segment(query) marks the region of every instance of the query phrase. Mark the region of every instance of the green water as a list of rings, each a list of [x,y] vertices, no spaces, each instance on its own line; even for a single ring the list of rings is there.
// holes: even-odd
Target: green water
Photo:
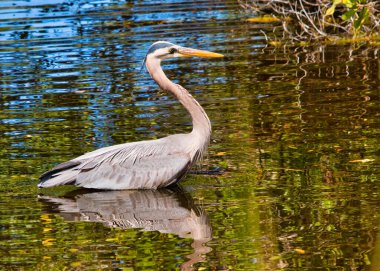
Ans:
[[[351,270],[380,270],[380,199],[379,160],[380,116],[379,105],[380,75],[379,48],[368,44],[297,47],[269,46],[261,30],[271,35],[272,25],[246,23],[246,15],[234,1],[91,1],[0,1],[0,270]],[[167,61],[163,68],[171,79],[189,89],[208,113],[213,125],[213,134],[209,150],[198,170],[221,169],[224,175],[190,175],[175,188],[161,191],[125,191],[113,192],[75,191],[71,188],[37,190],[38,176],[55,165],[97,148],[130,141],[155,138],[191,130],[191,122],[186,112],[170,95],[159,90],[146,71],[139,71],[148,47],[157,40],[167,40],[181,45],[223,53],[226,57],[220,60],[191,59]]]

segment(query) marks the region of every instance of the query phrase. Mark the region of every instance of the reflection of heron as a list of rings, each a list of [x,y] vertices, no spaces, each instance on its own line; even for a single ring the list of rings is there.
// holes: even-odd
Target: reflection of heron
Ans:
[[[103,148],[90,152],[67,162],[60,164],[40,177],[39,188],[68,184],[73,184],[81,187],[103,189],[154,189],[168,186],[179,181],[193,164],[201,157],[209,142],[211,131],[211,124],[206,113],[196,100],[192,97],[188,91],[181,86],[172,82],[167,78],[160,65],[162,59],[187,56],[212,57],[224,57],[221,54],[181,47],[167,42],[160,41],[155,43],[151,46],[145,59],[147,68],[151,76],[163,90],[171,92],[183,105],[191,115],[193,124],[192,133],[171,135],[160,139],[122,144]]]
[[[195,263],[203,260],[202,256],[212,250],[204,244],[211,239],[211,228],[208,217],[204,211],[194,204],[193,200],[189,194],[183,191],[178,186],[172,189],[107,191],[84,193],[80,191],[75,195],[62,198],[57,198],[46,196],[39,196],[40,200],[48,204],[49,207],[48,212],[54,212],[58,211],[61,216],[70,221],[81,221],[100,222],[108,227],[124,229],[131,228],[140,228],[144,231],[158,231],[162,233],[172,233],[184,238],[193,238],[193,243],[194,253],[188,256],[189,261],[183,264],[183,270],[187,270]]]

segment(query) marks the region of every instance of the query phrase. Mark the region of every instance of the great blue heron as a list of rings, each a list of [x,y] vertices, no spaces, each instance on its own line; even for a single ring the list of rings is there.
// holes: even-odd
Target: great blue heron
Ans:
[[[193,126],[192,132],[185,134],[177,134],[154,140],[143,141],[127,143],[103,148],[90,152],[64,163],[58,165],[40,177],[39,188],[50,187],[59,185],[72,184],[81,187],[87,188],[117,190],[126,189],[155,189],[168,186],[179,181],[193,164],[201,158],[209,142],[211,131],[210,121],[205,111],[187,90],[181,86],[172,82],[167,78],[160,65],[161,61],[169,58],[194,56],[210,58],[224,57],[222,54],[182,47],[165,41],[159,41],[150,46],[145,59],[146,66],[151,76],[162,90],[170,92],[178,99],[191,115]]]

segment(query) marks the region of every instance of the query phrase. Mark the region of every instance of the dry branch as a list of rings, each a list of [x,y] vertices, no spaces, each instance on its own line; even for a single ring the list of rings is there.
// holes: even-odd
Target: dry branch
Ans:
[[[332,15],[326,15],[328,10],[332,5],[334,0],[253,0],[247,1],[239,0],[240,4],[247,10],[252,11],[258,15],[269,14],[273,15],[281,19],[283,28],[288,37],[295,40],[308,40],[323,39],[329,37],[348,35],[354,36],[358,33],[354,25],[360,13],[364,8],[368,10],[368,15],[360,30],[365,34],[370,34],[380,30],[380,1],[374,0],[369,0],[364,4],[358,4],[356,13],[349,19],[343,20],[341,16],[350,10],[343,4],[337,5]]]

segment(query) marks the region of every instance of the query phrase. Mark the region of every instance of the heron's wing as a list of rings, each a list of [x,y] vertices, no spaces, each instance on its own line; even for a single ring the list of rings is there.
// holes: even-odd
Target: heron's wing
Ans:
[[[118,145],[97,150],[83,155],[77,158],[59,165],[41,176],[41,181],[38,187],[47,187],[65,184],[74,184],[86,188],[109,189],[154,189],[167,186],[179,180],[186,172],[191,164],[191,156],[181,148],[182,140],[178,140],[179,135],[148,141],[143,141]]]

